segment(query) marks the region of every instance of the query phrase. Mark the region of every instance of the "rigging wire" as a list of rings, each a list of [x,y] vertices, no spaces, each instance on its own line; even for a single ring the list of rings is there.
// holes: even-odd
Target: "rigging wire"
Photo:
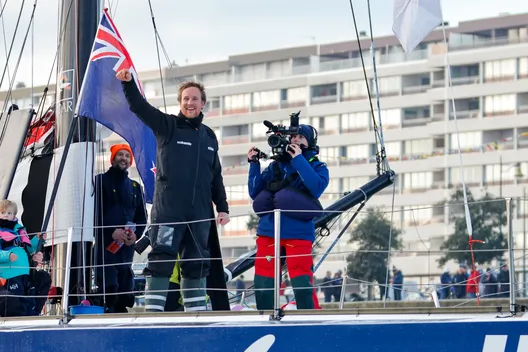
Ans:
[[[3,35],[4,47],[6,58],[6,63],[8,79],[10,81],[11,79],[9,67],[8,63],[9,59],[8,60],[7,38],[5,30],[5,23],[4,19],[3,14],[5,7],[7,4],[7,0],[5,1],[3,5],[2,4],[2,0],[0,0],[0,5],[2,9],[0,13],[0,18],[2,22],[2,29]],[[11,98],[10,102],[11,106],[13,103],[12,99]]]
[[[381,166],[383,171],[389,170],[388,160],[386,159],[386,155],[382,124],[380,102],[379,87],[378,82],[377,69],[375,55],[375,48],[373,32],[371,11],[370,0],[367,0],[367,4],[368,14],[370,33],[371,45],[370,49],[372,58],[373,69],[376,94],[376,100],[378,116],[379,130],[380,144],[381,150],[380,150],[382,166]]]
[[[22,0],[22,2],[16,24],[9,50],[6,58],[6,62],[2,75],[0,79],[0,87],[2,86],[8,66],[16,36],[20,22],[22,14],[24,8],[25,0]],[[10,98],[10,96],[11,86],[8,90],[5,102],[7,102]],[[1,111],[3,116],[5,112],[5,108],[6,104],[4,102],[4,107]],[[21,50],[22,52],[23,50],[23,46]]]
[[[43,91],[42,97],[40,99],[38,107],[36,111],[37,116],[41,116],[44,111],[44,104],[45,104],[51,81],[54,71],[57,76],[58,67],[56,64],[61,47],[62,39],[66,29],[66,25],[70,16],[73,3],[74,0],[70,0],[70,3],[66,15],[66,19],[61,30],[59,25],[57,29],[58,34],[57,39],[57,46],[55,56],[53,61],[51,67],[46,85]],[[36,139],[31,147],[29,145],[25,148],[24,152],[26,152],[29,147],[35,149]],[[58,11],[58,18],[60,18],[60,5]],[[28,131],[30,133],[32,132]]]
[[[167,113],[167,108],[165,92],[161,62],[159,47],[159,41],[158,43],[159,34],[157,28],[153,11],[152,7],[151,0],[148,0],[149,7],[153,26],[155,36],[156,44],[157,55],[159,70],[161,85],[163,99],[164,105],[165,113]]]
[[[26,31],[18,59],[17,60],[13,74],[7,93],[2,111],[5,112],[8,103],[11,98],[12,92],[13,87],[24,50],[34,17],[36,7],[38,0],[34,1],[32,13],[30,18],[30,22]],[[10,118],[10,114],[6,118],[6,122],[2,131],[0,138],[0,143],[3,139],[8,125],[8,119]],[[14,42],[14,36],[13,39]],[[1,87],[1,81],[0,84]]]
[[[375,137],[376,158],[376,162],[377,176],[381,175],[381,163],[382,161],[379,146],[383,147],[381,140],[382,140],[379,132],[375,117],[374,108],[372,102],[372,98],[370,90],[370,86],[369,81],[367,75],[366,68],[363,56],[363,53],[361,45],[361,41],[358,29],[354,8],[352,1],[353,0],[349,0],[349,3],[354,25],[359,53],[361,61],[364,78],[367,88],[367,92],[369,104],[373,122],[373,126]]]

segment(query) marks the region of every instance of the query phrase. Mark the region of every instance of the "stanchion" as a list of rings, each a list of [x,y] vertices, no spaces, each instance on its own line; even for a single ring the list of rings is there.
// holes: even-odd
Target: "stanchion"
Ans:
[[[511,314],[516,314],[517,309],[516,306],[516,300],[515,259],[514,249],[513,226],[512,221],[513,211],[512,198],[506,198],[506,207],[508,230],[508,245],[509,267],[509,288],[510,310]]]
[[[274,307],[273,320],[280,320],[280,296],[281,274],[280,246],[280,217],[281,213],[279,209],[275,209],[274,212],[274,260],[275,258],[274,265]]]
[[[66,259],[65,266],[62,270],[66,270],[64,271],[64,285],[62,302],[63,310],[63,321],[66,325],[68,322],[69,312],[68,308],[69,302],[69,294],[71,267],[72,248],[73,236],[73,227],[68,228],[66,250]],[[62,269],[60,268],[58,270]]]

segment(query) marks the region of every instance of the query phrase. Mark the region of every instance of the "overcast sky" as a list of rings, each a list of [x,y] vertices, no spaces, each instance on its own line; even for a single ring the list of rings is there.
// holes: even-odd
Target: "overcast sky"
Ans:
[[[325,43],[355,39],[355,33],[348,0],[193,0],[151,0],[158,30],[170,58],[180,65],[225,60],[230,55],[317,43]],[[38,0],[36,12],[34,35],[29,37],[16,78],[30,86],[32,76],[35,85],[44,84],[48,79],[56,49],[58,4],[64,0]],[[111,9],[116,24],[138,70],[143,71],[157,68],[157,59],[153,28],[149,11],[148,0],[105,0],[105,5]],[[443,0],[444,19],[454,25],[460,21],[495,16],[502,12],[515,13],[528,12],[528,0]],[[5,45],[9,50],[22,0],[8,0],[4,15],[5,37],[0,27],[0,70],[6,63]],[[392,0],[371,0],[373,35],[391,34],[392,18]],[[10,73],[14,69],[35,0],[26,0],[10,61]],[[353,0],[359,30],[368,30],[367,0]],[[162,64],[166,65],[166,60],[162,57]],[[4,82],[2,89],[8,86]]]

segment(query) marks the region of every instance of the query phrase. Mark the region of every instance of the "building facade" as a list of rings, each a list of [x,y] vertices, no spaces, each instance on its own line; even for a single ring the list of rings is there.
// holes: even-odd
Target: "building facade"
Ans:
[[[390,166],[398,175],[395,186],[393,224],[404,231],[404,251],[392,254],[392,263],[401,269],[406,277],[420,277],[422,284],[441,273],[438,263],[440,245],[452,230],[445,202],[462,181],[454,117],[456,112],[461,150],[463,154],[464,180],[477,198],[486,191],[501,197],[522,197],[528,177],[528,115],[528,13],[464,22],[455,27],[447,27],[448,43],[446,48],[441,30],[434,31],[410,54],[405,54],[394,35],[375,38],[375,53],[384,141]],[[247,152],[252,145],[268,151],[263,120],[289,125],[288,115],[301,109],[301,123],[310,124],[319,130],[320,157],[330,168],[331,182],[322,199],[324,205],[331,204],[346,192],[356,189],[376,176],[374,126],[367,94],[376,97],[369,38],[364,38],[360,41],[364,56],[368,85],[365,80],[357,41],[306,46],[233,56],[224,61],[164,69],[162,82],[157,71],[139,73],[145,93],[151,104],[170,113],[178,114],[177,87],[183,80],[196,80],[206,85],[208,98],[204,122],[216,131],[220,144],[220,151],[232,220],[221,232],[224,257],[236,257],[254,248],[254,234],[249,232],[246,225],[252,212],[251,202],[247,193]],[[346,252],[352,250],[345,237],[315,275],[320,278],[329,270],[345,269]],[[515,199],[514,230],[517,249],[523,249],[526,208],[522,199]],[[391,217],[393,190],[391,186],[372,198],[367,205],[383,207]],[[100,149],[100,165],[107,168],[108,146],[120,140],[113,135],[105,139]],[[28,88],[13,91],[14,100],[22,107],[30,105],[32,100]],[[451,65],[452,90],[449,85],[446,51]],[[337,232],[333,232],[321,249],[328,245]],[[374,117],[378,121],[376,103],[373,99]],[[456,100],[453,110],[451,96]]]

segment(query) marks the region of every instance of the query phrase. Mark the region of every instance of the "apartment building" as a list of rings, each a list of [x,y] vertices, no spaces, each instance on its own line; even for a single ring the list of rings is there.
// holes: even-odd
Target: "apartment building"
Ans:
[[[520,197],[528,180],[528,138],[522,136],[528,129],[528,14],[501,16],[466,22],[446,28],[449,39],[446,48],[441,30],[433,31],[412,54],[405,54],[394,36],[377,37],[375,52],[384,140],[391,168],[398,174],[395,190],[393,222],[395,226],[404,229],[405,252],[393,254],[392,262],[408,277],[422,277],[425,282],[441,273],[436,261],[440,255],[427,253],[439,249],[442,242],[452,229],[446,208],[440,206],[461,183],[461,179],[454,117],[456,112],[466,183],[477,197],[485,191],[505,197]],[[331,182],[322,200],[325,205],[331,204],[345,192],[356,189],[376,175],[373,122],[367,90],[375,97],[374,76],[369,52],[370,40],[363,37],[361,44],[367,70],[368,86],[364,80],[359,48],[356,41],[305,46],[232,56],[221,62],[166,68],[160,81],[159,71],[139,73],[149,103],[171,113],[178,113],[177,87],[180,82],[190,79],[202,82],[207,88],[208,100],[205,110],[205,123],[215,130],[219,140],[226,189],[231,207],[232,221],[220,232],[225,257],[237,257],[254,247],[254,235],[246,229],[252,204],[246,192],[247,172],[246,153],[252,145],[268,151],[263,120],[289,125],[288,115],[301,109],[301,123],[311,124],[319,130],[320,158],[330,166]],[[345,252],[351,249],[344,238],[335,250],[341,254],[331,255],[315,275],[322,278],[326,270],[345,269]],[[524,244],[523,224],[527,211],[522,201],[516,201],[513,227],[518,248]],[[393,187],[373,196],[369,204],[391,210]],[[28,88],[14,91],[15,102],[24,107],[31,103]],[[101,158],[106,161],[108,145],[120,139],[114,135],[104,141]],[[451,68],[452,90],[448,85],[447,51]],[[451,95],[455,101],[455,110],[450,101]],[[331,242],[331,235],[321,250]]]

